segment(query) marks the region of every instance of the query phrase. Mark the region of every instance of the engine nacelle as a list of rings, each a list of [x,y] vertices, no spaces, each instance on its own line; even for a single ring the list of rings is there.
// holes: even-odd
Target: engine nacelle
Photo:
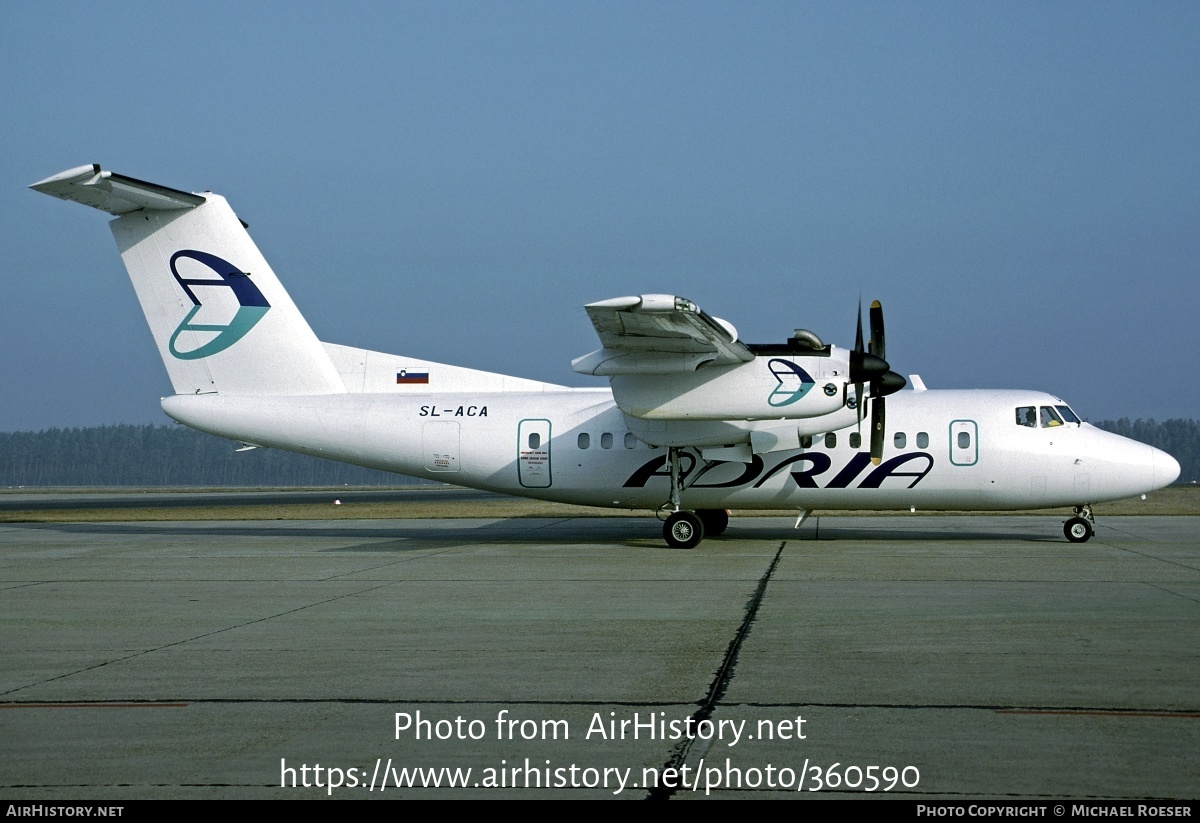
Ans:
[[[615,402],[628,416],[647,420],[679,420],[740,421],[805,419],[831,414],[843,408],[846,400],[847,362],[842,358],[826,355],[761,356],[749,362],[723,366],[706,366],[693,371],[679,371],[662,374],[621,374],[610,377]]]

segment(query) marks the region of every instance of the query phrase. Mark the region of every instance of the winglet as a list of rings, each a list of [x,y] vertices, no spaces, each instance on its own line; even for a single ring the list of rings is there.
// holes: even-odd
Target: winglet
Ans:
[[[103,170],[97,163],[70,169],[33,184],[28,188],[62,199],[81,203],[117,216],[140,210],[182,210],[195,208],[206,201],[203,196],[168,188]]]

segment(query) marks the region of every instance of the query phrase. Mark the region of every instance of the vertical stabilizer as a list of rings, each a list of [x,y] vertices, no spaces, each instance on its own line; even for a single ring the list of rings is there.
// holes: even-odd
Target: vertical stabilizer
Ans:
[[[331,360],[224,198],[211,194],[188,194],[103,171],[97,166],[85,166],[57,175],[32,186],[35,190],[88,205],[118,215],[110,226],[176,394],[220,393],[257,395],[333,393],[346,390]]]

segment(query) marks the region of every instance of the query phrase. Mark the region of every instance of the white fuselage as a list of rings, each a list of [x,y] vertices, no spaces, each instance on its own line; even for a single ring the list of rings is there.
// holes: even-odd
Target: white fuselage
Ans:
[[[703,461],[695,449],[683,452],[684,504],[690,508],[1001,510],[1081,505],[1137,495],[1169,484],[1179,473],[1178,463],[1162,451],[1084,424],[1067,423],[1050,428],[1018,426],[1014,415],[1017,408],[1060,405],[1063,401],[1039,392],[977,390],[900,392],[889,399],[888,442],[879,466],[872,465],[864,443],[851,445],[855,424],[817,438],[801,449],[754,454],[749,461]],[[277,396],[179,395],[163,399],[163,408],[177,421],[210,433],[258,445],[277,447],[448,483],[547,500],[627,509],[658,508],[669,496],[666,448],[650,446],[633,434],[608,389],[554,389],[527,391],[423,392],[405,392]]]

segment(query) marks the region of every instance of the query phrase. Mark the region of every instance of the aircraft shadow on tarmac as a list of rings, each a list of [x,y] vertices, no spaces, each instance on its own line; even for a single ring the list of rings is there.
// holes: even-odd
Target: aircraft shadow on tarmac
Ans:
[[[569,518],[515,518],[488,520],[477,524],[474,520],[332,521],[322,525],[298,525],[299,521],[193,522],[132,522],[35,524],[40,528],[76,534],[117,535],[166,538],[288,538],[298,540],[347,540],[351,545],[318,549],[323,552],[392,552],[426,550],[432,546],[507,543],[560,546],[614,544],[665,551],[681,551],[665,547],[659,539],[660,526],[654,518],[573,517]],[[925,524],[894,518],[834,518],[810,521],[797,531],[786,518],[734,518],[724,536],[710,538],[712,547],[744,541],[783,541],[801,543],[847,541],[912,543],[933,542],[996,541],[1069,545],[1062,536],[1055,516],[1032,518],[1004,518],[999,524],[993,518],[928,518]]]

